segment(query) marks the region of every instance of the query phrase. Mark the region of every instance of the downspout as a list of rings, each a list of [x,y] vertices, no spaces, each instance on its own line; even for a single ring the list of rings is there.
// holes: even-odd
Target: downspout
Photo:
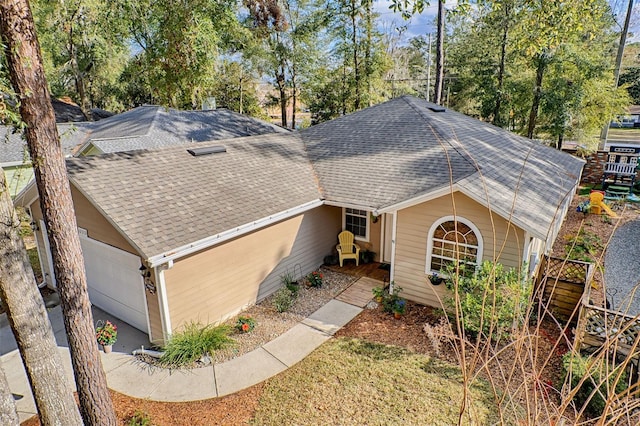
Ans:
[[[398,212],[397,210],[393,212],[392,231],[391,252],[390,281],[390,285],[389,292],[393,293],[394,288],[393,287],[395,272],[396,247],[397,229],[397,216]]]
[[[170,314],[168,303],[168,301],[164,271],[171,268],[173,266],[173,262],[171,259],[169,262],[159,265],[154,268],[155,279],[157,287],[157,291],[163,336],[165,343],[169,340],[172,330]]]

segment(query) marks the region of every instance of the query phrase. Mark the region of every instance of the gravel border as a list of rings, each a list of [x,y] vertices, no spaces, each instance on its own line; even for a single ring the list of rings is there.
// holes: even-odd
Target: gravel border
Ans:
[[[304,319],[334,298],[356,281],[357,277],[336,272],[323,266],[318,269],[324,275],[323,284],[321,288],[308,287],[306,279],[301,280],[300,290],[294,304],[288,312],[280,313],[273,308],[273,296],[268,297],[259,303],[243,311],[240,315],[245,316],[251,316],[257,322],[254,330],[248,333],[235,333],[231,336],[237,343],[231,347],[216,351],[211,359],[215,363],[225,362],[254,350],[283,334]],[[234,327],[238,316],[225,321],[225,324]]]
[[[606,287],[606,298],[611,301],[612,309],[634,316],[640,314],[640,220],[635,219],[622,225],[616,230],[606,251],[604,265],[605,263],[604,279]]]
[[[215,352],[208,362],[197,362],[193,365],[179,367],[183,369],[206,367],[212,363],[216,364],[225,362],[255,350],[286,332],[341,293],[356,281],[358,277],[337,272],[323,266],[317,270],[323,274],[323,284],[321,288],[309,287],[306,278],[301,279],[298,294],[292,307],[287,312],[279,313],[273,306],[273,295],[250,307],[223,323],[235,329],[235,325],[239,316],[251,316],[255,321],[255,327],[251,332],[243,333],[236,331],[230,336],[235,342],[232,346]],[[157,366],[157,360],[149,356],[137,355],[139,361]]]

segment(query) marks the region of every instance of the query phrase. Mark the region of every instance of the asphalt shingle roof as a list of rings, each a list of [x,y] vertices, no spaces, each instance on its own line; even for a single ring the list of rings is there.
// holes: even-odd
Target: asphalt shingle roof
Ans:
[[[17,164],[21,163],[30,164],[30,159],[27,148],[26,141],[20,133],[14,133],[12,126],[0,126],[0,164]],[[82,122],[76,123],[59,123],[57,124],[64,155],[72,155],[75,147],[81,144],[87,136],[89,123]]]
[[[117,228],[148,258],[319,199],[378,210],[446,188],[453,182],[467,195],[537,236],[544,238],[562,212],[557,207],[571,195],[584,162],[574,157],[453,111],[435,112],[439,107],[413,97],[402,97],[296,133],[282,132],[213,142],[107,154],[98,156],[70,159],[67,163],[72,182],[101,209]],[[134,128],[122,129],[123,133],[147,135],[158,120],[148,109],[138,109]],[[187,153],[187,148],[224,144],[226,153],[194,157]],[[211,130],[205,130],[206,138],[212,137]]]
[[[224,109],[189,111],[184,111],[155,106],[142,106],[134,109],[95,123],[88,141],[104,153],[119,152],[141,149],[149,149],[195,142],[203,142],[272,133],[288,133],[288,130],[269,123]]]
[[[379,210],[409,199],[447,187],[452,183],[457,183],[465,193],[506,218],[513,217],[515,222],[541,237],[545,236],[558,214],[558,205],[570,195],[584,162],[570,155],[459,113],[442,108],[414,97],[404,96],[391,101],[300,131],[315,169],[325,198],[338,203],[348,203]]]
[[[303,146],[296,134],[288,133],[276,133],[258,138],[238,138],[210,144],[225,146],[227,152],[195,157],[186,152],[188,148],[204,144],[194,144],[150,150],[143,150],[69,159],[67,163],[71,181],[102,210],[115,226],[148,258],[315,200],[320,197],[313,171],[305,155]]]

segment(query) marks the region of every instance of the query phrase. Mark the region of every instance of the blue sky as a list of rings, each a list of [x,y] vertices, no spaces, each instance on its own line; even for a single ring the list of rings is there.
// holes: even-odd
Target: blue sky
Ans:
[[[414,16],[410,21],[405,21],[400,14],[392,12],[389,8],[391,4],[391,0],[380,0],[374,2],[374,10],[380,14],[380,24],[383,29],[392,29],[403,26],[407,26],[404,35],[405,39],[430,33],[435,34],[436,30],[435,25],[435,17],[437,13],[437,0],[431,0],[431,6],[427,7],[420,15]],[[634,15],[632,18],[630,32],[635,33],[630,41],[640,41],[640,5],[635,1],[634,8]],[[612,8],[617,12],[620,28],[622,28],[628,4],[628,0],[610,0],[609,2]],[[452,8],[457,4],[457,0],[447,0],[445,4],[445,8]]]

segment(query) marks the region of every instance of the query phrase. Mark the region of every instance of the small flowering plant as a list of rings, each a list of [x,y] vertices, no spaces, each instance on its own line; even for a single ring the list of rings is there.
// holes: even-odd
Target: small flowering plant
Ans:
[[[235,327],[239,332],[243,333],[247,333],[251,331],[255,328],[256,322],[252,317],[248,316],[241,316],[237,319]]]
[[[309,281],[310,286],[315,287],[321,287],[323,283],[323,278],[324,278],[323,274],[317,271],[314,271],[307,276],[307,280]]]
[[[96,331],[96,338],[99,344],[104,346],[109,345],[113,345],[117,340],[117,326],[108,320],[104,321],[100,320],[97,324]]]
[[[392,309],[393,313],[398,314],[404,314],[406,307],[406,300],[401,298],[397,298],[393,303]]]

